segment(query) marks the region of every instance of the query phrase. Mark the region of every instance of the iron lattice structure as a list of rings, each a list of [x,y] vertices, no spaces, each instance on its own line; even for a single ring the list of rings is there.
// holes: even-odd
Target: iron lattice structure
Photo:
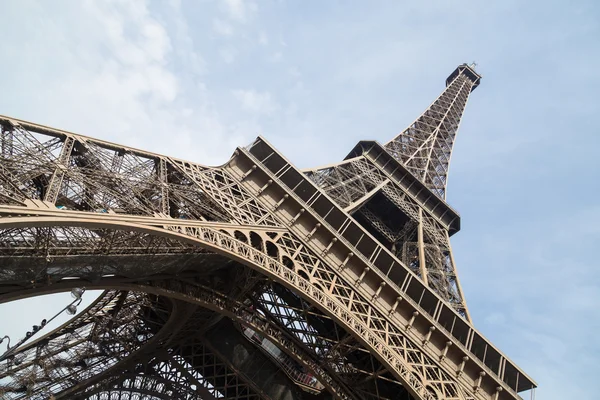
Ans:
[[[300,172],[261,136],[246,148],[238,148],[228,162],[219,167],[209,167],[7,117],[0,117],[0,303],[80,287],[106,290],[95,303],[68,323],[27,344],[0,363],[0,399],[330,399],[519,399],[518,392],[535,388],[535,383],[473,327],[457,275],[449,238],[460,229],[459,215],[444,201],[451,150],[467,99],[481,78],[470,65],[462,64],[448,77],[446,89],[414,123],[384,146],[374,141],[361,141],[342,162]]]

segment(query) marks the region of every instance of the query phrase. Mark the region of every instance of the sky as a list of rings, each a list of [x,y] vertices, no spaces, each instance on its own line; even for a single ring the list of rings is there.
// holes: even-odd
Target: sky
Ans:
[[[261,134],[301,169],[340,161],[359,140],[387,141],[411,123],[443,89],[446,78],[458,64],[475,61],[484,79],[469,99],[453,153],[447,200],[462,216],[462,230],[452,238],[454,255],[474,326],[538,382],[537,399],[594,399],[600,349],[596,333],[600,327],[600,272],[595,254],[600,242],[600,188],[599,129],[595,121],[600,113],[600,3],[593,1],[337,1],[233,0],[211,1],[53,1],[7,0],[0,2],[2,38],[0,42],[0,113],[209,165],[224,164],[237,146],[246,146]],[[0,335],[21,336],[33,324],[68,304],[68,293],[0,305]]]

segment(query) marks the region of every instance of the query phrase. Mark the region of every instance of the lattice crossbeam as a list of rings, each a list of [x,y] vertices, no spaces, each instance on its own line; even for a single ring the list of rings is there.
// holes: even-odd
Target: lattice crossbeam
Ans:
[[[246,349],[276,368],[299,367],[280,376],[292,398],[301,390],[320,396],[329,391],[335,398],[486,400],[517,400],[517,393],[536,384],[472,328],[448,238],[460,228],[460,217],[444,201],[451,152],[467,99],[481,79],[470,66],[460,65],[447,80],[447,89],[412,125],[383,147],[375,142],[360,142],[344,162],[301,173],[261,137],[220,167],[209,167],[0,116],[0,302],[68,289],[76,285],[115,289],[80,317],[16,353],[0,372],[4,391],[17,398],[54,394],[60,398],[135,398],[141,396],[164,398],[178,391],[182,398],[268,398],[273,392],[259,376],[242,370],[214,330],[230,323]]]

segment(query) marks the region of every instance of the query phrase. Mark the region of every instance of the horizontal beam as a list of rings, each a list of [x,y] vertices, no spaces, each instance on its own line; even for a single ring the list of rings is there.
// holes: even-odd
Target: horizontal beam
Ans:
[[[181,219],[173,218],[159,214],[153,217],[124,214],[119,214],[112,212],[103,213],[99,212],[92,212],[57,209],[53,204],[40,201],[28,200],[28,206],[23,207],[8,205],[0,205],[0,229],[3,226],[14,226],[16,221],[14,217],[29,217],[26,219],[18,219],[22,222],[26,222],[30,226],[35,226],[36,218],[47,223],[48,218],[56,218],[62,220],[66,218],[77,220],[78,219],[84,219],[89,222],[96,221],[104,226],[108,223],[112,222],[117,223],[136,224],[161,227],[166,226],[178,226],[188,228],[194,228],[209,227],[213,229],[241,230],[245,231],[250,230],[257,232],[276,232],[280,233],[287,232],[287,228],[259,225],[242,225],[234,223],[228,223],[209,221]]]
[[[90,142],[107,149],[115,151],[120,151],[130,153],[142,157],[150,159],[159,159],[165,157],[164,155],[127,146],[79,134],[34,123],[8,116],[0,115],[0,125],[16,127],[20,127],[28,131],[63,139],[67,137],[71,137],[75,138],[82,143]],[[201,164],[189,162],[189,161],[172,157],[168,157],[171,159],[197,165]]]

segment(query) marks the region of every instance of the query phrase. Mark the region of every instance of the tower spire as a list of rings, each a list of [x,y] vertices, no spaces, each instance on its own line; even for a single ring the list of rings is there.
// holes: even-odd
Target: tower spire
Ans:
[[[385,145],[386,150],[402,163],[435,194],[441,198],[445,199],[448,170],[453,146],[463,112],[470,94],[480,83],[481,76],[474,69],[476,65],[473,61],[470,65],[464,64],[457,67],[449,76],[446,81],[446,88],[442,93],[411,125]]]

